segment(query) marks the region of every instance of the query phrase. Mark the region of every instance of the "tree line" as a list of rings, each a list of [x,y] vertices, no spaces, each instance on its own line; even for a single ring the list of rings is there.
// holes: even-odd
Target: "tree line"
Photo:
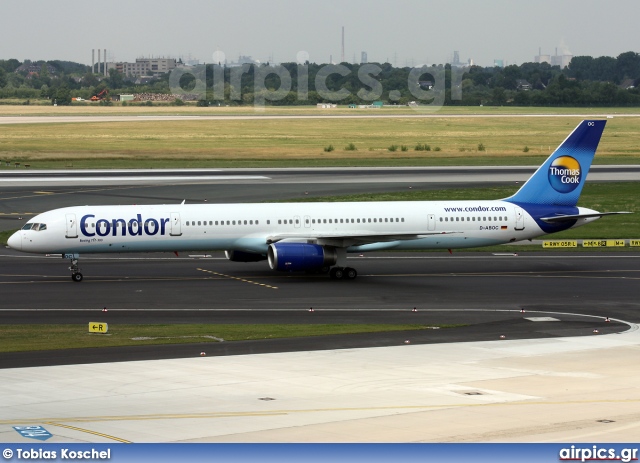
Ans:
[[[444,105],[585,106],[640,106],[640,54],[630,51],[615,57],[602,57],[576,56],[565,69],[545,63],[526,63],[501,67],[472,66],[458,70],[447,64],[427,68],[419,77],[420,84],[427,84],[435,78],[429,72],[443,73],[445,82],[442,98]],[[416,99],[416,95],[408,83],[415,69],[407,67],[395,67],[388,63],[371,63],[364,65],[344,63],[340,65],[341,72],[332,72],[321,79],[325,93],[316,87],[317,77],[328,68],[324,64],[307,63],[303,66],[293,63],[284,63],[276,68],[267,63],[260,65],[246,65],[243,69],[206,65],[204,69],[206,93],[200,95],[200,105],[251,105],[283,86],[283,71],[290,76],[289,90],[276,99],[266,99],[264,103],[272,105],[305,105],[328,102],[327,91],[347,95],[337,101],[340,105],[353,104],[370,104],[374,98],[388,104],[408,104]],[[47,98],[59,104],[70,104],[72,97],[90,98],[107,88],[111,95],[122,93],[171,93],[168,73],[151,82],[141,85],[112,69],[107,78],[91,73],[89,66],[63,61],[50,61],[42,64],[40,71],[36,73],[14,72],[23,64],[16,59],[0,60],[0,98],[29,99]],[[186,72],[180,82],[183,91],[189,92],[197,78]],[[220,87],[214,76],[223,77],[224,87]],[[256,85],[256,76],[260,76],[260,89]],[[47,65],[55,70],[52,76]],[[298,79],[302,71],[304,79]]]

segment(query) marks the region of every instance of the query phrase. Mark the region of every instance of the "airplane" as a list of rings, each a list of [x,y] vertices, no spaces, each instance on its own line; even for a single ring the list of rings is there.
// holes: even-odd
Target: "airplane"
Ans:
[[[84,280],[78,264],[80,255],[90,253],[162,252],[225,250],[226,259],[236,262],[267,261],[270,268],[277,271],[329,273],[332,279],[353,280],[357,275],[357,270],[346,265],[346,253],[389,250],[455,249],[497,245],[530,239],[584,225],[604,216],[629,212],[601,212],[576,206],[605,126],[606,120],[583,120],[513,196],[499,200],[349,202],[222,204],[184,204],[105,206],[81,206],[56,209],[35,216],[8,239],[9,247],[23,252],[57,254],[69,260],[72,280],[78,282]]]

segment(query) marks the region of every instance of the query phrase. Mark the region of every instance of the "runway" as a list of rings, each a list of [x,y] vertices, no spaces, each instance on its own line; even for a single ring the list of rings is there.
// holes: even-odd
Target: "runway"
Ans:
[[[102,349],[80,352],[40,352],[0,355],[0,442],[14,442],[20,438],[10,426],[40,424],[50,429],[53,442],[546,442],[635,442],[640,420],[637,368],[633,368],[640,343],[637,292],[640,267],[639,253],[519,253],[515,256],[486,253],[385,253],[350,256],[349,264],[360,271],[356,281],[333,281],[321,275],[278,274],[263,263],[230,263],[219,254],[82,256],[83,283],[72,283],[62,258],[23,255],[3,248],[0,252],[0,317],[3,323],[87,323],[87,317],[106,316],[109,323],[463,323],[460,329],[366,335],[142,348]],[[55,184],[42,190],[34,179],[9,186],[0,182],[0,229],[17,228],[29,215],[65,205],[189,202],[241,202],[376,191],[515,183],[528,176],[526,169],[473,169],[448,171],[359,171],[228,172],[223,179],[189,179],[175,183],[161,179],[128,185],[102,180],[87,186]],[[625,174],[625,168],[605,172],[613,181]],[[269,179],[238,179],[235,175],[263,175]]]

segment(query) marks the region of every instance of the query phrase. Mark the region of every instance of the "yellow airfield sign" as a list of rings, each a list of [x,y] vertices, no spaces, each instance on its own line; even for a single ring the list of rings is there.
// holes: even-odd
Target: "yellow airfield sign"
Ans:
[[[103,322],[89,322],[89,332],[92,333],[107,333],[108,331],[108,324]]]

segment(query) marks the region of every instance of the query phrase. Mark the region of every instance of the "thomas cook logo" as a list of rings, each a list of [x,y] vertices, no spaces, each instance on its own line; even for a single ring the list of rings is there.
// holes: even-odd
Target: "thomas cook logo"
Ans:
[[[576,189],[581,182],[582,178],[582,170],[578,161],[572,157],[568,156],[560,156],[554,160],[549,168],[548,176],[550,185],[557,191],[561,193],[569,193]]]

